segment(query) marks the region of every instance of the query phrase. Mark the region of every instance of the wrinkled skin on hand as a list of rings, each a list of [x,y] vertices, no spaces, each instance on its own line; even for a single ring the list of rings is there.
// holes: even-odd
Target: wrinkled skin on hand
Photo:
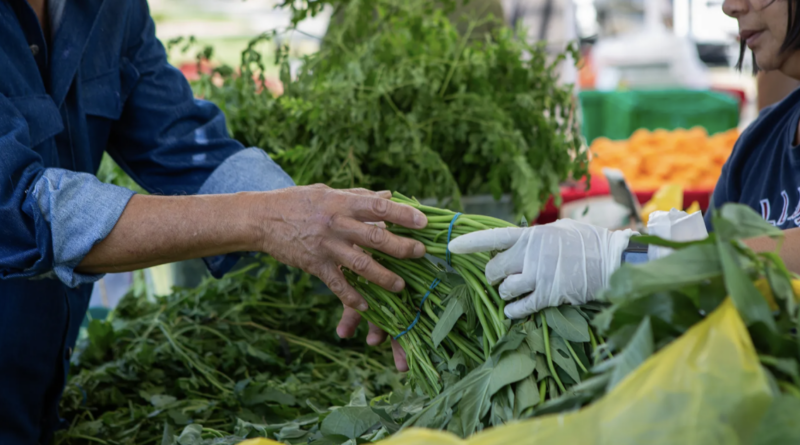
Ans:
[[[353,336],[361,318],[356,309],[363,311],[368,309],[367,302],[346,280],[339,267],[345,267],[391,292],[398,292],[404,289],[405,283],[400,277],[385,268],[357,246],[375,249],[398,258],[420,258],[426,253],[423,243],[392,234],[381,224],[368,224],[372,222],[389,222],[409,228],[424,228],[428,221],[423,213],[411,207],[389,201],[391,194],[387,192],[374,192],[363,189],[335,190],[323,185],[314,185],[289,188],[267,193],[267,202],[257,205],[255,210],[260,232],[260,250],[269,254],[282,263],[299,268],[320,278],[344,304],[344,312],[336,332],[344,338]],[[386,340],[387,334],[370,323],[367,343],[374,346]],[[404,352],[397,342],[392,341],[395,363],[400,371],[408,370]]]

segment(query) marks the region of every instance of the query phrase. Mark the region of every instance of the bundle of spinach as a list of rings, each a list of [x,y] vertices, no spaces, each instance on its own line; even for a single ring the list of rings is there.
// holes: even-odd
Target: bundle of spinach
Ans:
[[[61,413],[72,425],[57,438],[57,443],[84,443],[88,440],[108,444],[155,443],[187,425],[202,425],[199,437],[221,437],[236,433],[238,438],[266,434],[251,425],[286,423],[310,415],[315,422],[332,406],[346,405],[357,388],[371,396],[399,389],[400,376],[391,366],[387,349],[366,350],[361,342],[340,340],[333,334],[342,306],[330,295],[314,295],[310,275],[284,269],[269,261],[264,265],[251,265],[219,281],[208,280],[196,289],[181,290],[152,302],[131,295],[125,296],[108,321],[93,320],[88,327],[88,338],[77,351],[61,404]],[[292,437],[282,426],[275,431]]]
[[[579,372],[591,366],[589,359],[598,345],[588,322],[598,307],[592,304],[581,307],[566,306],[544,310],[525,325],[532,350],[517,362],[497,364],[500,351],[518,348],[525,332],[505,318],[503,311],[505,304],[493,286],[486,281],[484,270],[490,258],[490,254],[450,255],[447,249],[448,240],[474,231],[511,226],[507,222],[485,216],[456,214],[451,211],[423,205],[396,192],[393,200],[419,209],[428,217],[428,226],[423,229],[409,229],[390,225],[391,232],[418,240],[427,246],[428,258],[413,260],[398,260],[376,251],[371,254],[385,267],[402,277],[408,285],[400,294],[392,294],[346,270],[350,282],[368,301],[370,308],[363,316],[399,340],[407,353],[411,383],[418,386],[428,395],[434,396],[449,385],[459,381],[474,369],[498,366],[497,373],[520,373],[531,377],[532,393],[526,395],[535,396],[523,409],[556,397],[581,380]],[[477,423],[473,421],[462,431],[464,436],[476,431]],[[511,420],[518,412],[503,419]]]
[[[438,0],[333,0],[310,2],[296,11],[297,20],[315,12],[322,3],[334,3],[342,12],[342,23],[327,35],[319,52],[304,58],[295,76],[292,72],[287,48],[277,52],[285,94],[277,98],[263,91],[264,58],[254,47],[264,37],[254,40],[244,53],[239,71],[224,66],[196,84],[196,93],[220,106],[225,113],[232,136],[248,146],[258,146],[268,151],[299,184],[325,183],[335,187],[362,187],[400,191],[404,194],[450,201],[457,208],[462,195],[511,193],[518,212],[532,218],[550,196],[559,194],[559,184],[570,177],[581,178],[587,173],[587,156],[582,147],[572,88],[558,83],[558,68],[566,55],[550,61],[543,45],[532,44],[506,27],[499,27],[484,39],[470,39],[471,33],[485,21],[501,19],[491,17],[471,22],[462,36],[437,5]]]

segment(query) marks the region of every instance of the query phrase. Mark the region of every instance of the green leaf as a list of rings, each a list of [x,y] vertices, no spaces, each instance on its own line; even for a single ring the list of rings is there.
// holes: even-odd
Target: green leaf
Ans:
[[[464,308],[460,298],[452,298],[449,301],[444,311],[435,326],[431,336],[435,348],[436,349],[453,328],[458,320],[464,313]]]
[[[150,401],[153,406],[157,408],[163,408],[176,402],[177,400],[175,397],[167,395],[157,394],[159,395],[153,395],[150,397]]]
[[[556,334],[550,335],[551,353],[553,361],[557,366],[565,371],[569,377],[576,382],[581,382],[577,364],[571,355],[564,339]],[[548,322],[550,320],[548,316]]]
[[[492,395],[506,386],[530,376],[535,367],[535,361],[527,354],[512,351],[505,354],[499,359],[495,356],[471,372],[458,382],[442,392],[422,410],[409,418],[404,424],[403,428],[411,426],[436,428],[442,422],[453,416],[448,425],[448,430],[461,435],[470,435],[482,427],[481,419],[486,416],[491,406]],[[454,416],[451,408],[457,404],[458,413]],[[524,334],[521,339],[517,342],[518,346],[524,338]]]
[[[172,419],[173,423],[177,425],[187,425],[194,422],[191,416],[185,412],[178,409],[172,409],[167,411],[168,416]]]
[[[654,261],[639,265],[623,264],[611,277],[609,287],[602,295],[611,302],[621,301],[661,291],[677,290],[688,286],[702,283],[721,275],[722,269],[720,262],[720,253],[714,244],[701,244],[692,246],[674,252],[668,256]]]
[[[653,354],[654,348],[650,321],[650,317],[645,317],[623,351],[613,359],[616,365],[611,373],[611,378],[608,384],[607,391],[610,391],[648,358]]]
[[[550,307],[544,310],[544,315],[546,316],[549,327],[565,340],[576,342],[588,342],[590,339],[588,331],[588,324],[584,318],[575,309],[570,306],[562,306],[560,307]]]
[[[549,373],[549,368],[546,357],[542,354],[535,354],[535,369],[537,373],[537,382],[538,382],[546,378],[551,376],[550,371]]]
[[[495,344],[491,352],[493,356],[497,356],[506,352],[516,350],[522,342],[526,340],[527,336],[526,332],[524,332],[521,325],[514,325],[512,329]]]
[[[531,375],[535,368],[536,363],[529,355],[516,352],[512,352],[503,356],[493,370],[490,379],[490,383],[488,391],[489,396],[493,395],[503,387],[523,379]]]
[[[323,420],[321,427],[322,433],[328,435],[341,435],[351,439],[356,439],[375,425],[381,421],[380,417],[368,407],[356,406],[347,406],[336,409]]]
[[[490,418],[490,424],[493,426],[499,426],[515,419],[513,408],[514,404],[514,393],[509,385],[500,391],[492,398],[492,402]]]
[[[293,395],[285,393],[277,389],[270,387],[266,384],[258,383],[252,383],[241,392],[240,398],[244,406],[254,406],[266,403],[275,403],[283,405],[293,406],[297,404],[297,400]]]
[[[169,423],[165,421],[161,441],[161,445],[171,445],[175,442],[174,433],[174,429]]]
[[[354,391],[351,395],[350,400],[348,406],[356,406],[363,407],[368,406],[365,391],[362,386]]]
[[[766,221],[750,207],[746,205],[734,203],[730,203],[724,205],[712,219],[715,232],[722,241],[740,240],[765,236],[776,238],[783,238],[783,232],[778,228]]]
[[[197,424],[191,424],[184,427],[176,442],[180,445],[202,445],[202,426]]]
[[[713,244],[715,240],[715,234],[711,233],[708,237],[702,240],[686,242],[680,242],[668,240],[656,236],[648,235],[631,236],[631,242],[638,242],[638,243],[665,247],[677,250],[701,244]]]
[[[779,255],[771,253],[761,253],[761,255],[770,261],[766,268],[766,274],[769,284],[778,304],[785,307],[791,317],[797,317],[797,304],[796,299],[791,281],[791,274],[786,267]]]
[[[247,354],[269,364],[275,364],[276,360],[274,356],[258,349],[247,343],[245,346]]]
[[[539,391],[536,379],[532,375],[517,383],[515,390],[515,413],[517,417],[525,410],[536,405],[540,402]]]
[[[766,413],[763,417],[757,429],[753,435],[753,445],[795,445],[800,443],[800,422],[798,422],[798,413],[800,413],[800,399],[789,395],[779,395],[772,403]]]
[[[725,285],[734,304],[745,322],[749,326],[758,322],[762,323],[769,329],[775,333],[776,325],[767,301],[757,289],[750,278],[739,265],[738,253],[731,243],[727,241],[718,240],[717,245],[724,273],[724,279]]]
[[[759,355],[759,359],[763,364],[771,366],[785,374],[791,377],[796,381],[800,378],[800,372],[798,368],[798,363],[795,359],[774,357],[765,355]]]
[[[542,334],[541,327],[535,327],[534,321],[530,321],[525,323],[525,329],[527,333],[526,341],[531,350],[537,353],[544,354],[546,350],[545,347],[544,339]]]
[[[455,292],[455,288],[461,286],[465,286],[466,282],[462,276],[457,273],[443,271],[439,271],[435,277],[441,281],[450,285]]]
[[[448,370],[452,373],[457,373],[460,367],[464,367],[466,366],[463,352],[459,350],[452,355],[448,361]]]

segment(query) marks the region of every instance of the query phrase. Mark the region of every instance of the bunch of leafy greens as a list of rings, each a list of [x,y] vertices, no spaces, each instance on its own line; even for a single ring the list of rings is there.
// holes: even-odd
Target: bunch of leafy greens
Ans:
[[[176,291],[173,295],[152,301],[127,295],[107,321],[91,320],[88,338],[77,351],[61,405],[61,413],[72,425],[56,439],[63,444],[95,442],[110,444],[155,443],[190,424],[189,435],[201,424],[198,438],[223,437],[234,433],[238,438],[276,433],[280,437],[298,439],[310,437],[313,433],[281,426],[269,431],[252,426],[269,423],[278,425],[307,418],[314,424],[332,407],[349,404],[352,392],[359,390],[362,397],[383,394],[400,388],[400,375],[390,366],[391,358],[386,348],[366,349],[362,342],[339,340],[334,333],[342,305],[333,296],[314,293],[310,276],[269,262],[250,265],[220,281],[208,280],[196,289]]]
[[[583,150],[571,86],[559,85],[558,74],[566,53],[550,61],[542,44],[532,44],[502,25],[483,38],[470,38],[475,28],[498,18],[488,17],[468,23],[462,36],[438,6],[439,0],[332,0],[343,19],[326,37],[319,52],[304,58],[294,74],[285,47],[277,56],[284,92],[279,98],[263,91],[264,58],[255,49],[257,38],[243,54],[240,70],[221,67],[195,85],[197,94],[218,104],[225,113],[232,136],[246,145],[265,148],[298,184],[323,183],[339,188],[359,186],[374,189],[395,190],[410,196],[441,199],[457,206],[462,195],[511,193],[518,212],[532,218],[550,196],[559,194],[559,184],[568,178],[585,176],[588,158]],[[321,2],[310,2],[296,17],[312,14]]]
[[[349,281],[368,301],[370,308],[362,316],[398,339],[407,354],[412,385],[418,385],[427,395],[434,396],[452,386],[467,385],[471,391],[487,391],[487,404],[501,387],[489,387],[490,378],[512,379],[515,374],[528,378],[516,397],[526,399],[516,406],[516,411],[500,412],[491,420],[494,425],[508,421],[535,405],[558,397],[581,380],[580,373],[592,366],[589,360],[598,346],[597,340],[588,323],[600,306],[591,304],[580,307],[568,306],[546,309],[523,324],[512,325],[503,312],[505,303],[491,284],[487,282],[484,271],[490,256],[488,252],[465,255],[449,255],[446,247],[448,240],[474,231],[512,226],[506,222],[487,216],[460,214],[447,210],[425,206],[396,192],[393,200],[419,209],[428,217],[428,226],[423,229],[408,229],[397,226],[390,226],[391,232],[416,239],[426,245],[428,257],[416,260],[398,260],[376,251],[371,253],[383,266],[402,277],[407,284],[407,289],[395,295],[346,271]],[[470,419],[458,433],[466,437],[479,429],[479,411],[470,414]],[[481,383],[469,383],[463,378],[475,369],[482,369]],[[527,350],[511,359],[501,356],[503,351],[515,350],[521,347]]]

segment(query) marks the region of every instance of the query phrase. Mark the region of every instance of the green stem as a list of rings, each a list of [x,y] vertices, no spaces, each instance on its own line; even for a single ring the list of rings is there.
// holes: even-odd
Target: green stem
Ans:
[[[590,325],[588,328],[588,332],[589,332],[592,349],[593,355],[596,350],[598,346],[596,338]]]
[[[544,379],[540,382],[539,387],[539,391],[540,403],[544,403],[545,402],[546,394],[546,379]]]
[[[569,341],[565,340],[568,349],[575,360],[578,364],[578,365],[584,373],[587,373],[588,371],[573,349]]]
[[[797,398],[800,398],[800,389],[786,381],[778,381],[777,383],[780,389],[786,393]]]
[[[550,345],[548,325],[547,326],[546,316],[542,312],[541,318],[543,325],[543,330],[546,356],[549,369],[551,373],[562,393],[566,391],[564,386],[557,374],[552,360],[551,349]]]

